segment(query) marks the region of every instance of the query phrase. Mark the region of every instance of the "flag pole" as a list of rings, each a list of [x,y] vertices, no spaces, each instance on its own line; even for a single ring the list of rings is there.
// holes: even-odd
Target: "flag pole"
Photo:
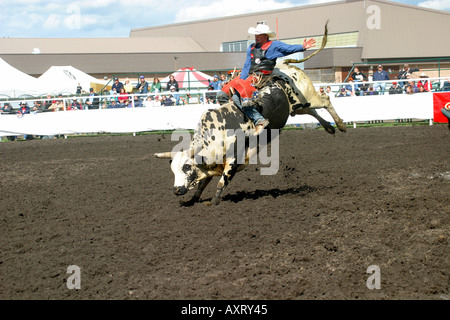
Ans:
[[[276,17],[276,27],[277,41],[279,40],[278,33],[278,17]]]

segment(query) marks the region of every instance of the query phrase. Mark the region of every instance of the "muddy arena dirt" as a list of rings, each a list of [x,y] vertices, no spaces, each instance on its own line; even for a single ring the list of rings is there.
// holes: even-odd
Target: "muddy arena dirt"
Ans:
[[[0,144],[1,212],[0,299],[259,299],[292,300],[315,299],[449,299],[450,132],[445,125],[411,126],[348,129],[347,133],[328,134],[321,130],[285,130],[280,136],[280,166],[277,175],[261,176],[259,165],[251,165],[237,175],[224,192],[220,205],[212,207],[199,203],[191,207],[180,207],[178,201],[191,198],[193,190],[181,198],[172,194],[173,178],[168,161],[153,157],[154,152],[170,151],[175,144],[168,135],[154,134],[131,136],[100,136],[64,139],[4,142]],[[67,268],[72,265],[80,266],[81,289],[69,290]],[[369,290],[367,268],[374,265],[381,269],[380,289]],[[203,201],[212,198],[217,181],[216,177],[203,194]]]

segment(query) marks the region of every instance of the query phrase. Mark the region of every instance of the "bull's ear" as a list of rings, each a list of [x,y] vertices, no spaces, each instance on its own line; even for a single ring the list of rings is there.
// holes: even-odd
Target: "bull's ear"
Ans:
[[[155,153],[154,155],[158,158],[172,158],[172,152],[166,152],[162,153]]]

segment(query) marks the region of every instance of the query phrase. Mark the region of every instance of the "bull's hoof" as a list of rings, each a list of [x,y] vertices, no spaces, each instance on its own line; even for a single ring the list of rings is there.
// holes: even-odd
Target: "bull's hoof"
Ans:
[[[334,127],[330,125],[329,127],[327,126],[324,127],[326,131],[330,134],[335,134],[335,129]]]

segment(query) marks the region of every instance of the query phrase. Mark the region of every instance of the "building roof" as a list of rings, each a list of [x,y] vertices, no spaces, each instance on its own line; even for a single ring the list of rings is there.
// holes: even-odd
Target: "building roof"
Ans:
[[[207,51],[192,37],[188,36],[169,36],[159,37],[149,37],[143,40],[142,38],[6,38],[0,39],[1,44],[0,49],[0,54],[30,54],[37,48],[41,54],[92,54],[105,53],[150,53],[173,52],[203,52]]]
[[[95,54],[14,54],[0,55],[6,62],[24,72],[31,75],[39,76],[52,66],[57,66],[70,65],[87,73],[102,78],[111,74],[142,73],[170,73],[184,67],[192,67],[202,71],[210,71],[232,69],[235,67],[240,68],[242,63],[245,59],[245,53],[240,52],[232,53],[223,53],[219,52],[211,53],[202,53],[129,53],[125,54],[121,53]]]

